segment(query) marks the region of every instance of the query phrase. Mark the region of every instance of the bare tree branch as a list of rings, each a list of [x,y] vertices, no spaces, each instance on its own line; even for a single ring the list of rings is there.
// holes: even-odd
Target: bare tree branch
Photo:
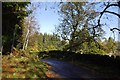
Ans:
[[[114,12],[108,11],[103,11],[109,13],[116,15],[120,18],[120,14],[118,14]]]
[[[116,28],[113,28],[109,30],[112,30],[110,31],[117,30],[118,30],[120,34],[120,29]]]
[[[105,9],[101,12],[100,11],[100,16],[98,20],[98,24],[97,25],[93,27],[93,39],[95,36],[95,32],[96,34],[95,29],[96,28],[99,26],[101,26],[100,21],[101,18],[105,12],[106,12],[116,15],[120,18],[120,14],[118,14],[114,12],[106,11],[109,7],[114,6],[119,7],[120,9],[120,4],[119,6],[120,2],[119,0],[118,4],[108,4]],[[119,29],[115,29],[118,30],[119,32]]]

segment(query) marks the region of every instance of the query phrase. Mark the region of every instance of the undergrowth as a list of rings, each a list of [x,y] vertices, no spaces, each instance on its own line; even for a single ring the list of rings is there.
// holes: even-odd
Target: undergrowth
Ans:
[[[7,78],[39,78],[43,79],[41,78],[46,78],[45,71],[46,73],[47,67],[46,69],[46,64],[40,61],[40,60],[37,56],[38,54],[34,52],[31,52],[31,53],[27,51],[25,51],[19,50],[19,51],[15,49],[13,52],[8,55],[3,55],[2,58],[2,79]]]

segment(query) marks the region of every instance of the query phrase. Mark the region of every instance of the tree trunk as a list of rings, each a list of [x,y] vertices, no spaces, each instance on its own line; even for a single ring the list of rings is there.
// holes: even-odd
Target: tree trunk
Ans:
[[[28,29],[25,39],[23,46],[23,50],[27,49],[28,42],[29,40],[28,41],[29,35],[30,30]]]
[[[14,46],[15,36],[17,27],[15,27],[13,35],[13,39],[11,49],[12,52]]]

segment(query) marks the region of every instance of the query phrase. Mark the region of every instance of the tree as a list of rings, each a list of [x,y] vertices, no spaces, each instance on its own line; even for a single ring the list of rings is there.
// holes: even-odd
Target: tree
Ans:
[[[33,37],[34,34],[38,34],[37,28],[39,25],[37,25],[37,23],[36,24],[35,17],[32,14],[27,17],[24,19],[24,23],[23,22],[24,30],[23,31],[24,32],[22,36],[23,36],[23,42],[25,43],[23,44],[23,50],[26,50],[27,49],[28,45],[33,44],[36,41],[36,38],[35,37]],[[33,42],[30,43],[29,41],[32,40]],[[33,37],[33,39],[32,38]],[[34,41],[33,40],[34,39]],[[32,37],[31,36],[32,36]],[[29,44],[28,44],[29,43]]]
[[[77,2],[79,3],[71,2],[66,2],[68,3],[63,3],[60,5],[60,9],[59,13],[61,16],[62,17],[60,25],[57,28],[57,32],[59,32],[60,33],[63,40],[68,40],[69,42],[69,47],[66,49],[69,49],[71,51],[77,51],[75,50],[79,47],[77,46],[81,46],[81,44],[90,40],[94,38],[90,37],[91,36],[90,31],[89,21],[90,21],[96,18],[97,14],[94,10],[90,10],[88,6],[86,6],[90,3],[87,3],[83,2],[85,3]],[[99,31],[100,33],[100,30]]]
[[[105,52],[110,53],[114,54],[117,48],[116,42],[112,39],[114,38],[109,37],[106,43],[107,49],[108,50]]]
[[[119,13],[107,10],[108,9],[110,9],[108,8],[115,6],[113,7],[118,7],[120,10],[120,1],[116,2],[114,2],[112,3],[108,2],[107,4],[105,3],[104,2],[105,6],[105,7],[103,11],[99,13],[101,14],[100,15],[98,19],[97,25],[94,27],[93,26],[94,31],[94,35],[96,33],[95,28],[100,27],[101,27],[101,20],[102,16],[106,13],[112,14],[118,17],[119,18],[120,18],[120,14]],[[120,34],[120,29],[118,28],[111,28],[110,30],[114,32],[114,30],[117,30]]]
[[[39,47],[38,48],[39,51],[43,51],[54,50],[61,50],[62,45],[61,42],[60,37],[58,35],[54,34],[50,34],[44,33],[45,34],[40,33],[38,36],[38,42],[37,40],[38,44]]]
[[[26,11],[26,6],[30,3],[28,2],[18,2],[20,3],[14,2],[15,3],[10,2],[6,2],[2,4],[2,27],[3,25],[2,30],[2,37],[3,43],[2,41],[3,47],[3,54],[7,52],[9,52],[14,48],[12,47],[17,47],[15,46],[20,45],[19,48],[21,48],[23,44],[21,41],[22,36],[21,38],[23,32],[22,32],[23,30],[22,25],[22,21],[24,18],[25,17],[30,13]]]
[[[23,29],[24,27],[23,32],[23,36],[22,34],[23,42],[24,42],[23,45],[22,49],[25,50],[34,50],[34,48],[37,52],[38,45],[37,44],[39,32],[40,27],[37,23],[35,13],[36,15],[36,10],[40,7],[40,3],[35,4],[37,3],[32,3],[28,5],[27,10],[31,11],[31,15],[30,13],[27,17],[24,18],[23,25]]]
[[[105,7],[101,13],[100,11],[100,15],[97,22],[97,25],[93,27],[93,31],[95,32],[93,32],[95,36],[96,32],[95,29],[99,27],[103,27],[101,25],[101,20],[102,16],[106,13],[107,14],[112,14],[116,16],[120,19],[120,15],[119,12],[115,12],[111,10],[107,10],[112,7],[116,7],[116,8],[120,9],[120,1],[116,1],[118,2],[105,2],[104,5]],[[108,49],[107,48],[105,49],[109,51],[106,52],[110,52],[114,53],[115,56],[116,54],[119,55],[116,53],[119,53],[119,41],[118,39],[118,43],[117,43],[110,38],[108,40],[109,44],[108,47],[107,45]],[[113,33],[113,35],[115,31],[118,31],[118,35],[120,35],[120,31],[119,27],[113,27],[115,28],[110,28],[110,31],[114,32]],[[117,46],[116,44],[118,44],[118,47],[117,52],[115,51]],[[118,21],[118,23],[119,23],[119,22]]]

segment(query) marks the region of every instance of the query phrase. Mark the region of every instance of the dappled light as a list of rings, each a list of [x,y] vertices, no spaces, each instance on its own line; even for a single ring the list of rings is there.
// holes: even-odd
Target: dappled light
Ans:
[[[43,63],[43,62],[39,61],[39,59],[36,58],[36,55],[33,54],[25,55],[25,54],[27,54],[27,52],[25,52],[25,54],[24,54],[24,52],[21,51],[21,52],[18,51],[19,53],[23,53],[24,55],[21,56],[20,55],[14,55],[11,53],[11,55],[3,56],[3,59],[2,59],[2,67],[4,68],[2,69],[2,77],[4,79],[4,78],[46,78],[46,74],[45,74],[45,71],[47,71],[47,69],[45,68],[46,64]],[[16,53],[17,54],[17,53]]]
[[[119,23],[120,15],[118,11],[120,8],[120,1],[112,2],[74,2],[70,1],[66,2],[37,2],[31,1],[33,2],[2,2],[2,35],[0,35],[0,40],[2,44],[0,48],[0,58],[2,62],[0,62],[0,67],[1,65],[0,71],[3,71],[0,74],[3,80],[6,79],[38,79],[42,80],[53,79],[62,79],[66,78],[70,79],[70,78],[74,80],[75,78],[82,79],[99,79],[97,78],[104,79],[120,79],[120,42],[119,38],[120,32]]]

